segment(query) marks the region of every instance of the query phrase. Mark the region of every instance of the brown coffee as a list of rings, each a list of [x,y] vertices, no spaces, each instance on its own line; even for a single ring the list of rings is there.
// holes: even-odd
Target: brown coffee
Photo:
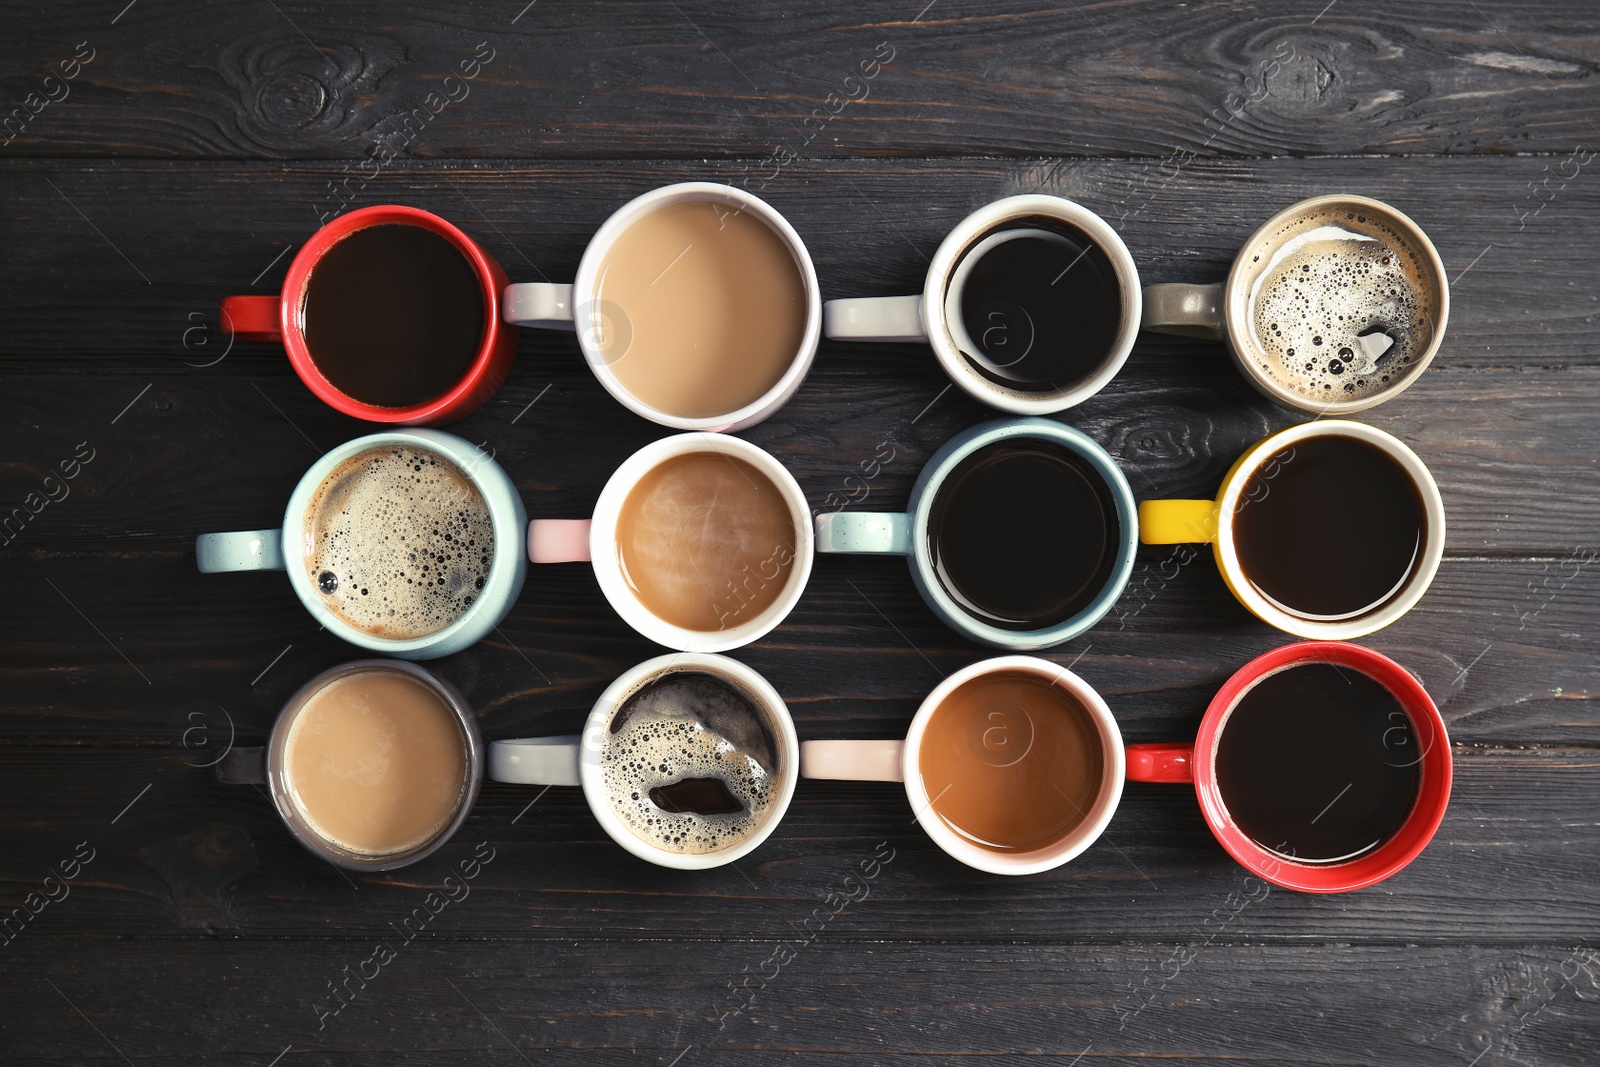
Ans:
[[[923,735],[917,763],[933,811],[954,833],[983,848],[1000,853],[1027,853],[1050,847],[1074,831],[1088,818],[1101,789],[1105,768],[1102,740],[1091,713],[1074,693],[1042,676],[1021,670],[1001,670],[970,679],[951,692],[932,714]]]
[[[458,719],[439,694],[423,682],[397,670],[373,669],[339,677],[312,695],[294,717],[284,746],[282,772],[289,799],[314,832],[339,848],[359,854],[380,855],[408,852],[425,844],[448,825],[458,809],[468,784],[465,740]]]
[[[602,260],[595,289],[599,346],[622,387],[643,403],[668,415],[697,418],[725,415],[754,402],[775,386],[796,357],[805,331],[808,303],[803,275],[787,245],[758,215],[707,201],[668,204],[640,217],[620,235]]]
[[[318,486],[306,510],[304,565],[324,604],[344,623],[372,636],[389,639],[413,639],[441,631],[461,618],[476,600],[487,581],[493,557],[493,526],[487,503],[469,477],[450,460],[429,450],[397,445],[370,449],[343,462]]]
[[[624,499],[615,528],[621,574],[645,609],[668,623],[690,630],[713,633],[759,618],[786,591],[795,557],[796,529],[787,499],[769,477],[748,462],[725,453],[705,451],[669,458],[645,474]]]

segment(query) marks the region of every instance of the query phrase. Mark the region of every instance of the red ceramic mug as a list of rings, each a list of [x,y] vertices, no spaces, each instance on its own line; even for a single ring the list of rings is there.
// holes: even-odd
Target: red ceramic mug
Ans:
[[[505,380],[517,350],[516,332],[501,320],[500,293],[510,283],[500,264],[472,239],[445,219],[420,209],[394,205],[378,205],[349,212],[331,221],[315,232],[292,260],[280,296],[231,296],[221,303],[222,326],[244,341],[282,341],[295,371],[316,396],[340,412],[367,421],[404,425],[438,425],[461,419],[485,403]],[[476,354],[464,375],[443,393],[409,406],[385,407],[357,400],[334,386],[317,367],[303,330],[303,310],[308,282],[319,260],[341,239],[358,230],[380,224],[404,224],[422,228],[446,239],[463,255],[474,273],[483,298],[483,331]]]
[[[1443,719],[1421,683],[1402,666],[1382,654],[1352,643],[1307,641],[1282,646],[1252,660],[1233,675],[1211,701],[1193,744],[1131,744],[1127,746],[1127,778],[1136,782],[1193,783],[1205,819],[1219,842],[1237,861],[1258,876],[1285,888],[1314,893],[1346,892],[1379,883],[1407,866],[1432,839],[1445,813],[1452,783],[1452,757]],[[1410,727],[1391,739],[1386,731],[1381,734],[1381,744],[1415,745],[1415,749],[1395,749],[1396,758],[1383,757],[1390,766],[1419,768],[1416,797],[1405,820],[1376,847],[1345,861],[1301,862],[1256,842],[1230,814],[1218,781],[1217,754],[1228,720],[1243,697],[1263,679],[1290,667],[1315,663],[1358,672],[1385,688],[1406,713]]]

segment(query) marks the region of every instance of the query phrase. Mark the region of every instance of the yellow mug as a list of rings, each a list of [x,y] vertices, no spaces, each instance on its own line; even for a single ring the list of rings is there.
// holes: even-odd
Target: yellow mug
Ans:
[[[1433,579],[1443,555],[1446,528],[1442,498],[1430,471],[1417,454],[1394,436],[1364,423],[1319,419],[1272,434],[1249,448],[1226,473],[1216,500],[1146,500],[1139,504],[1139,534],[1144,544],[1212,543],[1220,573],[1233,595],[1258,618],[1282,630],[1308,639],[1345,640],[1374,632],[1395,621],[1418,602]],[[1363,553],[1380,544],[1390,553],[1385,567],[1371,566],[1362,578],[1398,577],[1394,585],[1377,599],[1340,609],[1296,607],[1285,597],[1279,574],[1292,573],[1303,556],[1306,570],[1360,569]],[[1381,505],[1373,501],[1383,477],[1396,485],[1407,481],[1415,494],[1416,544],[1408,550],[1402,537],[1412,520],[1406,504],[1390,494]],[[1291,542],[1297,561],[1285,564],[1282,555],[1270,560],[1257,549],[1277,521],[1284,524],[1282,540]],[[1350,462],[1340,470],[1326,438],[1352,439],[1369,445],[1383,456],[1375,460],[1364,450],[1344,451]],[[1257,578],[1241,558],[1239,517],[1252,507],[1259,508],[1246,525],[1245,537],[1256,552]],[[1402,534],[1392,545],[1362,537],[1368,522],[1386,521]],[[1318,580],[1335,591],[1323,598],[1358,595],[1360,583],[1324,576]],[[1370,469],[1381,478],[1363,483],[1356,471]],[[1278,504],[1265,506],[1276,487],[1281,490]],[[1395,480],[1384,458],[1404,477]],[[1299,508],[1291,520],[1287,507]],[[1400,518],[1385,519],[1380,510]]]

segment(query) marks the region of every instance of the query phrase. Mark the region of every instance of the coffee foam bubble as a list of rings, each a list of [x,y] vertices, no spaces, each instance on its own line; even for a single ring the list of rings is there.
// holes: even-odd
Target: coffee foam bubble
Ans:
[[[1412,374],[1433,341],[1437,299],[1431,266],[1410,236],[1398,230],[1380,216],[1358,210],[1334,210],[1298,217],[1248,251],[1253,276],[1249,289],[1247,311],[1258,349],[1252,356],[1272,381],[1309,400],[1324,402],[1356,400],[1393,389]]]
[[[718,676],[694,671],[672,671],[651,681],[621,703],[603,740],[600,761],[610,807],[642,841],[664,851],[681,854],[707,854],[734,846],[764,825],[777,800],[782,775],[777,744],[754,700]],[[651,790],[696,778],[718,780],[742,807],[740,811],[715,814],[665,810],[650,798]]]
[[[411,639],[438,632],[461,618],[476,600],[488,578],[493,556],[493,528],[487,504],[469,478],[454,463],[429,450],[389,445],[361,453],[339,465],[316,490],[308,507],[305,557],[308,574],[324,604],[346,623],[372,636],[390,639]]]

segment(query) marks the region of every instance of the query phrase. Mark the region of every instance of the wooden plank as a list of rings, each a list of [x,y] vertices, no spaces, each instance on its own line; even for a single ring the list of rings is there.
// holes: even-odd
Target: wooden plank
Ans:
[[[1002,196],[1043,190],[1076,200],[1105,216],[1125,237],[1146,282],[1219,280],[1249,232],[1273,213],[1298,199],[1341,189],[1378,196],[1412,215],[1436,241],[1455,288],[1441,368],[1566,369],[1600,364],[1593,329],[1600,306],[1600,267],[1593,257],[1569,252],[1600,243],[1600,181],[1574,163],[1559,169],[1577,176],[1529,189],[1549,177],[1549,158],[1479,157],[1410,160],[1282,158],[1161,168],[1151,161],[897,160],[796,162],[759,189],[806,237],[825,296],[884,295],[921,289],[928,257],[952,226],[976,207]],[[334,165],[113,161],[97,162],[0,160],[9,206],[0,228],[10,252],[0,267],[0,373],[99,371],[213,377],[282,373],[283,357],[275,347],[241,342],[231,350],[216,323],[218,302],[234,292],[275,292],[292,255],[326,215],[345,206],[326,191]],[[516,280],[569,279],[593,230],[618,206],[653,187],[684,180],[741,181],[738,161],[554,162],[550,163],[412,164],[387,170],[348,202],[354,206],[397,201],[437,211],[483,242]],[[1125,376],[1159,382],[1193,364],[1232,374],[1214,343],[1145,337]],[[886,368],[928,365],[925,348],[827,344],[818,363],[869,377]],[[544,366],[570,358],[570,340],[527,330],[522,362]]]
[[[489,784],[456,839],[421,864],[387,875],[347,875],[318,860],[289,837],[262,791],[219,784],[204,766],[213,753],[171,745],[131,750],[58,746],[0,746],[0,794],[10,818],[4,915],[25,903],[25,894],[83,843],[95,854],[67,900],[43,910],[22,932],[28,937],[153,935],[197,939],[220,933],[247,938],[378,936],[486,841],[497,857],[474,882],[474,904],[451,921],[452,935],[540,940],[646,938],[759,940],[782,937],[883,842],[895,858],[875,884],[870,906],[852,912],[849,937],[865,941],[947,941],[1105,944],[1179,941],[1191,937],[1210,908],[1246,878],[1205,829],[1191,789],[1171,786],[1130,786],[1108,834],[1071,864],[1043,875],[1009,879],[975,872],[948,858],[922,834],[898,786],[803,782],[784,821],[759,851],[732,867],[697,873],[661,872],[634,858],[603,834],[577,789],[536,790]],[[1600,843],[1578,800],[1600,787],[1600,756],[1592,749],[1506,750],[1457,745],[1454,805],[1430,848],[1405,871],[1372,890],[1330,898],[1282,892],[1252,909],[1247,938],[1253,942],[1572,944],[1592,933],[1600,911],[1591,883]],[[489,717],[485,732],[500,736],[499,722]],[[1515,924],[1507,924],[1507,901],[1515,901]]]
[[[388,934],[393,961],[378,966],[374,941],[61,942],[22,950],[0,977],[0,991],[13,1009],[4,1025],[11,1063],[139,1062],[176,1050],[206,1062],[386,1064],[577,1063],[606,1054],[658,1065],[768,1062],[971,1063],[975,1058],[1041,1056],[1064,1064],[1213,1063],[1222,1058],[1274,1067],[1323,1062],[1374,1067],[1529,1063],[1588,1066],[1600,1029],[1592,1004],[1600,977],[1593,952],[1579,947],[1246,946],[1222,940],[1247,933],[1274,898],[1240,907],[1197,895],[1190,906],[1228,932],[1210,941],[1204,926],[1178,946],[849,945],[837,935],[876,902],[871,898],[843,913],[813,940],[741,943],[459,942],[432,930],[408,943]],[[471,895],[437,917],[442,928],[475,903]],[[328,991],[330,981],[350,992],[342,1002]]]
[[[13,155],[356,160],[383,151],[410,157],[763,155],[779,144],[811,156],[920,154],[1162,156],[1178,151],[1205,155],[1402,154],[1570,150],[1576,141],[1592,141],[1598,52],[1584,8],[1547,1],[1484,12],[1470,2],[1430,3],[1425,19],[1377,0],[1348,0],[1318,15],[1286,2],[1256,5],[1135,3],[993,8],[970,2],[856,5],[846,14],[821,0],[770,9],[705,0],[677,7],[614,2],[579,7],[469,4],[443,12],[421,3],[331,8],[305,3],[204,6],[147,0],[123,14],[119,5],[64,21],[44,12],[19,12],[0,49],[0,97],[12,111]],[[58,76],[73,56],[92,57],[64,84]]]
[[[153,559],[46,558],[0,562],[0,580],[30,611],[7,621],[0,647],[0,678],[8,695],[0,719],[0,741],[157,745],[176,743],[190,724],[191,702],[226,708],[246,738],[263,738],[282,703],[316,671],[361,656],[360,650],[317,629],[280,575],[200,576],[189,557],[176,553]],[[1600,739],[1592,703],[1600,678],[1590,627],[1600,590],[1589,567],[1567,581],[1561,562],[1448,561],[1426,598],[1405,619],[1362,642],[1395,657],[1425,680],[1458,743],[1595,745]],[[789,703],[806,736],[887,736],[897,732],[943,675],[993,653],[952,633],[922,605],[903,566],[875,560],[824,559],[794,615],[774,633],[734,654],[768,676]],[[1255,655],[1292,639],[1251,618],[1232,600],[1204,555],[1187,565],[1151,555],[1111,615],[1090,634],[1040,654],[1077,670],[1106,695],[1131,741],[1167,740],[1188,733],[1226,677]],[[610,679],[661,650],[630,630],[606,604],[587,569],[577,565],[537,571],[497,635],[432,667],[459,686],[500,737],[574,728]]]

